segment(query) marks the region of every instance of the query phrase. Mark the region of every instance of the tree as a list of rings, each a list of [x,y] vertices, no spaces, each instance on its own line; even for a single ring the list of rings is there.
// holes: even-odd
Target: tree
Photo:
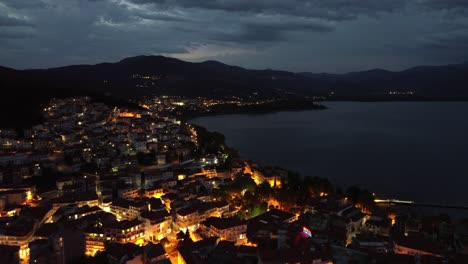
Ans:
[[[245,190],[248,191],[253,191],[255,190],[256,184],[254,180],[252,178],[248,177],[238,177],[230,186],[226,186],[226,191],[232,193],[236,193],[240,194],[241,192]]]
[[[224,189],[218,188],[213,188],[210,195],[214,200],[219,201],[227,200],[228,199],[228,195],[226,191]]]
[[[254,193],[250,191],[246,191],[243,196],[243,200],[245,203],[246,204],[250,204],[255,203],[257,199],[255,198],[257,198]]]
[[[276,200],[280,203],[282,207],[286,207],[286,208],[295,206],[301,196],[303,198],[306,196],[300,192],[287,190],[287,189],[282,188],[277,192],[275,196]]]
[[[357,203],[359,196],[361,192],[361,189],[359,187],[355,186],[351,186],[346,190],[346,194],[350,202]]]
[[[285,182],[282,182],[282,186],[287,186],[287,188],[294,190],[298,190],[301,186],[303,182],[299,174],[294,172],[288,172],[288,174],[285,180]]]
[[[344,194],[343,190],[339,187],[338,187],[335,192],[337,195],[343,195]]]
[[[260,198],[261,199],[266,200],[270,198],[270,197],[273,193],[273,190],[268,182],[264,182],[255,187],[255,192]]]
[[[363,209],[372,210],[375,204],[373,194],[367,190],[364,190],[359,194],[357,203],[361,205]]]
[[[245,212],[243,211],[238,211],[236,215],[238,219],[239,218],[241,220],[245,220],[247,216]]]
[[[223,152],[223,148],[225,148],[225,138],[223,134],[216,132],[211,132],[206,129],[206,128],[199,126],[193,125],[197,133],[197,139],[199,147],[200,148],[202,153],[210,153],[215,154],[219,152]]]
[[[248,218],[256,217],[257,216],[261,214],[266,212],[268,207],[268,204],[265,202],[261,203],[258,203],[253,205],[249,207],[248,208]]]
[[[360,189],[360,188],[356,186],[352,186],[347,189],[347,194],[349,201],[350,201],[358,205],[367,210],[372,210],[374,207],[375,203],[373,194],[366,189]]]
[[[331,183],[327,179],[319,177],[305,177],[304,180],[303,186],[308,189],[310,193],[314,194],[325,193],[332,193],[333,191],[333,187]]]

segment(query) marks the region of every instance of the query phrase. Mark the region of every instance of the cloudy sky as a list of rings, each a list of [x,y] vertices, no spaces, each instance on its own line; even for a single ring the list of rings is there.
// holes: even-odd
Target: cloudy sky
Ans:
[[[343,72],[379,68],[398,70],[417,65],[458,63],[468,61],[468,0],[0,0],[0,65],[18,68],[37,68],[108,61],[117,61],[125,57],[138,55],[161,54],[191,61],[217,60],[250,68],[269,68],[296,71],[327,72]]]

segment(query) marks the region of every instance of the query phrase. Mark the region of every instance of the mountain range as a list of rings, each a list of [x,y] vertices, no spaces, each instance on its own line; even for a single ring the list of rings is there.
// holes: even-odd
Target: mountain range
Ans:
[[[337,97],[369,98],[384,98],[391,92],[403,93],[412,92],[419,98],[446,99],[459,99],[468,97],[468,63],[439,66],[420,66],[396,72],[378,69],[340,74],[314,73],[305,72],[301,73],[273,70],[252,70],[224,64],[216,61],[209,61],[194,63],[162,56],[138,56],[124,59],[115,63],[102,63],[94,65],[76,65],[46,69],[17,70],[0,66],[0,84],[3,90],[18,90],[22,92],[38,90],[45,92],[51,91],[59,93],[78,92],[103,93],[125,98],[156,94],[217,97],[258,95],[267,97],[271,96],[304,95],[329,96],[331,92]]]
[[[420,66],[401,71],[390,71],[378,69],[340,74],[314,73],[305,72],[299,73],[275,70],[254,70],[228,65],[215,61],[195,63],[162,56],[138,56],[124,59],[115,63],[102,63],[94,65],[76,65],[45,69],[18,70],[0,66],[0,88],[3,93],[0,111],[0,120],[11,121],[19,117],[28,118],[31,113],[28,109],[33,107],[37,108],[51,97],[59,97],[75,95],[110,96],[117,98],[136,98],[147,95],[178,95],[190,97],[201,96],[215,98],[234,96],[248,98],[284,98],[301,96],[320,96],[332,100],[468,100],[468,63],[439,66]],[[25,114],[18,113],[11,115],[11,108],[24,110]]]

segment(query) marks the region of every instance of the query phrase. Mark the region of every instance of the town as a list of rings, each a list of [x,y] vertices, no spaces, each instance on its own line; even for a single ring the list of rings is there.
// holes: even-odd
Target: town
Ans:
[[[267,166],[240,157],[236,150],[226,146],[224,135],[190,124],[187,113],[211,113],[220,105],[235,105],[239,107],[267,104],[273,101],[247,102],[242,98],[214,99],[159,96],[138,101],[134,106],[110,106],[87,97],[53,99],[42,110],[44,121],[40,124],[20,132],[10,129],[0,129],[0,249],[1,263],[221,263],[468,263],[468,219],[452,219],[446,215],[413,215],[394,206],[376,204],[376,194],[357,187],[340,190],[325,179],[317,177],[303,177],[285,169]]]

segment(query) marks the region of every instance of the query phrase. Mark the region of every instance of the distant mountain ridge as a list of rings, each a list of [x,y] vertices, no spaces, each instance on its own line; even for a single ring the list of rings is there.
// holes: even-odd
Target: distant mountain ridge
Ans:
[[[422,98],[459,99],[468,98],[468,63],[439,66],[420,66],[401,71],[392,71],[377,69],[339,74],[317,73],[298,73],[276,70],[252,70],[215,61],[208,61],[196,63],[163,56],[137,56],[123,59],[114,63],[101,63],[93,65],[74,65],[44,69],[16,70],[4,67],[0,68],[1,85],[6,89],[9,87],[24,90],[39,88],[46,90],[88,91],[111,94],[124,97],[137,97],[143,95],[158,94],[219,97],[232,96],[249,96],[255,94],[266,97],[292,95],[327,96],[332,92],[337,96],[358,98],[359,97],[384,97],[392,91],[414,91],[417,96]],[[150,82],[145,81],[135,75],[158,77]]]
[[[249,98],[280,98],[311,96],[321,96],[333,100],[468,100],[468,63],[439,66],[420,66],[397,72],[378,69],[340,74],[316,73],[298,73],[276,70],[252,70],[215,61],[208,61],[196,63],[163,56],[137,56],[123,59],[114,63],[101,63],[93,65],[74,65],[44,69],[17,70],[0,66],[0,88],[7,96],[2,96],[0,122],[4,120],[14,121],[18,117],[5,114],[10,110],[25,106],[38,108],[41,103],[46,102],[49,98],[76,95],[110,95],[120,98],[136,98],[146,95],[178,95],[190,97],[201,96],[215,98],[234,96]],[[28,111],[21,118],[29,118]]]

